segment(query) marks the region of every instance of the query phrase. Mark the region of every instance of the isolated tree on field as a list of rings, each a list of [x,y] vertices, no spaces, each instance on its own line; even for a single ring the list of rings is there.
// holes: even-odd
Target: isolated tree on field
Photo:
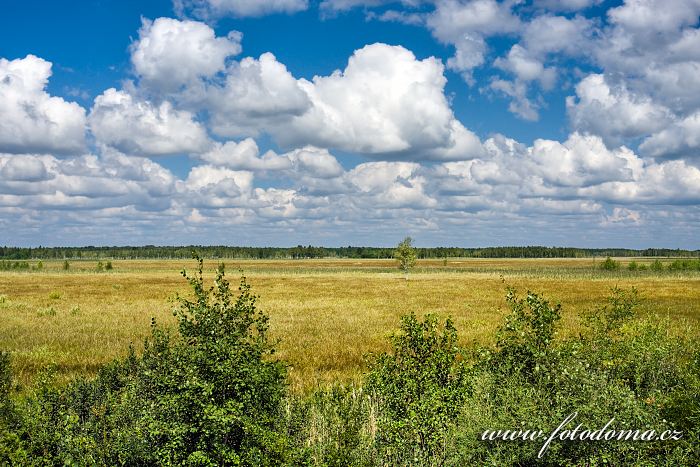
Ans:
[[[416,264],[416,250],[412,246],[412,237],[407,237],[399,243],[394,253],[394,257],[399,263],[399,268],[404,274],[406,281],[408,278],[409,270]]]

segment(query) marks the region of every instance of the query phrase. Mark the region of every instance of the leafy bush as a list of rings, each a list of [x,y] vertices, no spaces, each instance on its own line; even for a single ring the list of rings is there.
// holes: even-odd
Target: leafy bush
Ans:
[[[650,264],[649,268],[651,271],[658,272],[663,271],[664,267],[663,268],[663,264],[660,260],[656,259]]]
[[[383,463],[397,465],[410,463],[429,464],[442,464],[447,455],[447,444],[456,419],[468,394],[468,372],[457,343],[457,333],[450,319],[440,328],[436,316],[427,315],[422,322],[411,314],[402,317],[402,332],[392,337],[393,354],[380,354],[373,363],[367,381],[367,389],[377,398],[377,448]]]
[[[632,261],[628,263],[628,270],[631,271],[635,271],[638,269],[638,265],[636,261]]]
[[[517,322],[519,326],[506,325],[499,331],[512,337],[500,340],[496,350],[485,349],[478,353],[472,384],[473,390],[461,415],[456,443],[457,451],[452,458],[454,465],[695,465],[700,458],[700,454],[693,441],[697,435],[700,409],[700,392],[698,388],[697,343],[668,337],[661,325],[634,319],[638,298],[635,290],[613,289],[607,303],[588,314],[581,337],[558,342],[551,339],[536,339],[538,328],[548,329],[542,335],[551,337],[550,327],[556,323],[557,315],[545,301],[531,299],[534,308],[541,308],[543,320],[522,319],[522,300],[510,300],[511,312],[505,323]],[[628,429],[680,430],[683,434],[681,441],[651,442],[556,440],[541,451],[547,436],[536,441],[527,438],[531,431],[543,430],[546,436],[573,413],[576,417],[569,430],[579,424],[585,429],[600,429],[614,417],[612,427],[617,430]],[[485,431],[498,429],[521,433],[510,440],[481,438]],[[520,357],[530,363],[520,363]]]
[[[700,259],[695,260],[683,259],[683,260],[679,259],[674,261],[668,265],[668,271],[700,271]]]
[[[178,297],[178,333],[175,337],[154,324],[142,356],[138,357],[132,352],[123,360],[118,360],[103,368],[94,380],[78,380],[63,388],[54,386],[49,377],[25,403],[19,436],[28,456],[40,464],[157,465],[276,465],[291,461],[295,453],[280,425],[281,404],[286,393],[286,365],[272,358],[276,347],[267,338],[268,317],[256,307],[256,297],[243,277],[235,297],[224,274],[223,265],[218,270],[214,287],[204,288],[201,259],[197,271],[192,277],[183,272],[194,292],[193,299]]]
[[[608,257],[600,264],[600,268],[601,270],[610,271],[614,271],[619,269],[621,264],[617,261],[616,261],[609,257]]]
[[[550,355],[550,346],[554,337],[556,323],[561,317],[561,305],[550,306],[549,302],[535,293],[528,292],[525,298],[519,298],[514,289],[507,289],[506,300],[511,309],[511,313],[506,317],[505,322],[497,331],[497,346],[499,351],[496,355],[498,364],[507,366],[509,370],[514,368],[527,373],[540,371],[539,363],[547,361]]]

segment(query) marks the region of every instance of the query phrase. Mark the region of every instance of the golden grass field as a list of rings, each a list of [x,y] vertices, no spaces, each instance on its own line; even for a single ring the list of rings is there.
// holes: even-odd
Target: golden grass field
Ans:
[[[580,313],[602,303],[612,286],[637,287],[643,300],[639,313],[671,320],[672,332],[700,334],[700,274],[639,271],[604,272],[596,269],[594,259],[454,259],[420,261],[406,282],[392,260],[226,260],[228,278],[235,284],[239,278],[238,268],[243,268],[263,310],[269,314],[272,336],[280,339],[279,355],[290,363],[290,384],[299,392],[332,382],[356,380],[364,372],[363,355],[388,349],[388,336],[399,327],[399,316],[412,311],[419,315],[430,312],[453,317],[463,343],[492,344],[494,332],[507,311],[504,298],[506,284],[524,292],[532,289],[563,305],[562,334],[576,334]],[[96,261],[71,261],[70,271],[61,271],[62,261],[44,261],[44,270],[19,272],[0,271],[0,349],[12,351],[15,373],[22,384],[29,384],[41,368],[55,363],[62,381],[79,374],[92,375],[101,364],[126,353],[130,342],[139,350],[153,317],[160,323],[173,325],[174,293],[188,294],[188,285],[179,273],[182,268],[195,269],[195,261],[175,260],[113,260],[114,271],[96,272]],[[212,278],[216,262],[211,259],[204,263]],[[639,264],[652,261],[648,259],[635,259]]]

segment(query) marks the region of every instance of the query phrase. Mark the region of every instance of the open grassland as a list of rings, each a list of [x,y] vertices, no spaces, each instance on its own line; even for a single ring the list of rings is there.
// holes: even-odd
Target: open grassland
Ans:
[[[229,279],[235,284],[242,268],[259,299],[260,307],[270,315],[271,334],[280,340],[279,355],[292,365],[290,376],[292,388],[301,392],[330,382],[356,380],[363,371],[363,355],[388,349],[388,337],[398,326],[400,315],[413,312],[420,316],[430,311],[443,317],[452,316],[463,344],[493,342],[492,336],[506,311],[504,296],[506,284],[522,291],[533,290],[563,305],[562,334],[577,334],[581,312],[603,303],[612,286],[637,287],[643,300],[639,313],[671,320],[672,332],[700,334],[700,272],[629,271],[624,267],[632,258],[621,259],[622,267],[619,271],[601,271],[593,259],[453,259],[421,260],[406,282],[391,260],[225,260]],[[44,262],[41,271],[0,271],[0,348],[12,351],[14,370],[20,381],[27,384],[48,364],[55,364],[62,379],[95,372],[99,366],[117,356],[125,355],[131,342],[138,350],[147,336],[152,318],[163,324],[174,324],[172,299],[176,293],[188,294],[189,288],[179,272],[183,267],[195,268],[194,261],[114,260],[112,271],[97,272],[97,261],[71,261],[68,271],[63,270],[63,261]],[[213,277],[214,260],[204,262]],[[651,263],[650,258],[635,259],[638,264]]]

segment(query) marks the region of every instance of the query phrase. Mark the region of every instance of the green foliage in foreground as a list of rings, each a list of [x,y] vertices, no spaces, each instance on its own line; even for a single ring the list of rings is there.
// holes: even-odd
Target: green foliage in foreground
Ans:
[[[532,291],[522,296],[509,288],[506,299],[510,312],[495,336],[493,348],[467,348],[458,346],[457,331],[449,319],[443,323],[434,315],[402,317],[401,330],[391,338],[392,351],[372,357],[364,386],[324,388],[304,397],[287,392],[285,364],[274,357],[275,345],[267,338],[268,322],[244,278],[236,291],[231,288],[221,267],[212,288],[204,287],[201,259],[195,275],[184,274],[194,294],[191,298],[178,297],[178,330],[174,335],[154,324],[142,356],[133,353],[104,367],[95,379],[79,379],[65,386],[55,385],[49,368],[33,390],[20,396],[14,392],[9,354],[0,352],[0,465],[354,465],[698,465],[700,461],[700,347],[696,341],[670,336],[661,322],[637,319],[634,311],[639,300],[635,290],[614,289],[606,303],[584,316],[580,336],[565,340],[556,337],[561,308]],[[681,439],[661,441],[554,439],[547,444],[547,438],[567,417],[572,421],[563,429],[598,430],[606,426],[613,430],[679,432]]]

